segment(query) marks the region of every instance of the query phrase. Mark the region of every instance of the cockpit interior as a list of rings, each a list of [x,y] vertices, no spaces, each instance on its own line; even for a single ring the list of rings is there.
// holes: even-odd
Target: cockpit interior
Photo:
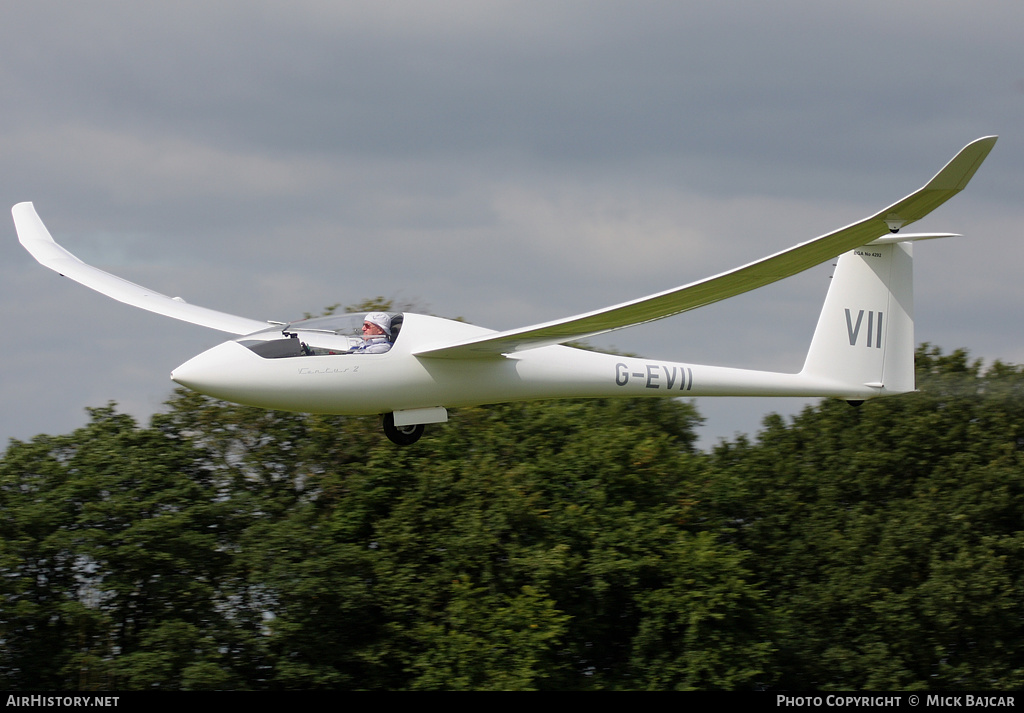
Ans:
[[[269,359],[351,354],[364,342],[362,329],[365,313],[351,313],[302,320],[273,326],[265,330],[244,336],[236,341],[261,357]],[[404,317],[402,313],[387,313],[390,318],[390,331],[389,342],[393,345],[399,335]]]

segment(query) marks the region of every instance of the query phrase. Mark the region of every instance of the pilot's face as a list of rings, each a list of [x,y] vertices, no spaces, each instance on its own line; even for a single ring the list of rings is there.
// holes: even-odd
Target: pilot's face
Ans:
[[[383,329],[377,325],[369,322],[364,322],[362,328],[363,338],[386,335]]]

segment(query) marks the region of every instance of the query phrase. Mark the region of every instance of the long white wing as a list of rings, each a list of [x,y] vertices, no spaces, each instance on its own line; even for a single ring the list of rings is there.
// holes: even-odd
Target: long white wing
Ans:
[[[79,283],[121,302],[160,314],[188,322],[235,334],[247,334],[266,328],[268,323],[233,315],[186,303],[178,298],[170,297],[127,281],[84,263],[55,242],[36,212],[31,202],[24,202],[13,206],[12,213],[20,242],[41,264]]]
[[[657,320],[728,298],[791,276],[852,249],[869,243],[924,217],[965,187],[995,143],[997,136],[982,137],[967,145],[925,186],[898,202],[863,220],[757,261],[700,281],[606,308],[562,319],[448,344],[430,346],[414,353],[421,357],[456,358],[476,358],[503,354],[581,339],[622,328]]]

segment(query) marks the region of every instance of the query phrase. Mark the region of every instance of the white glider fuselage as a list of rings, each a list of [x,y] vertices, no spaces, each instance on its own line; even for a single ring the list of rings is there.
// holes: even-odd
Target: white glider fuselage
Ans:
[[[486,358],[458,359],[416,356],[410,348],[496,333],[470,324],[406,312],[402,331],[391,350],[383,354],[350,353],[266,358],[244,345],[253,335],[225,342],[189,360],[171,373],[172,380],[196,391],[233,402],[266,408],[325,414],[373,414],[440,407],[449,408],[522,400],[585,397],[762,396],[829,396],[847,399],[866,399],[883,394],[883,389],[841,383],[829,378],[680,363],[616,355],[557,345]],[[261,334],[280,336],[280,327]]]

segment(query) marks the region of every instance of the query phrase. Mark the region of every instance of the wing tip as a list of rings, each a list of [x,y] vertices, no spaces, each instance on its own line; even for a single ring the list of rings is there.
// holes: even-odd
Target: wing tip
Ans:
[[[23,201],[16,204],[12,207],[11,211],[16,223],[19,219],[19,217],[27,217],[31,215],[37,215],[33,202],[29,201]]]
[[[976,139],[968,144],[955,155],[932,179],[924,188],[939,190],[959,191],[964,189],[991,151],[998,138],[997,134]]]
[[[13,206],[12,211],[16,232],[20,243],[40,264],[63,274],[58,268],[55,261],[69,259],[75,262],[80,262],[77,258],[61,246],[55,241],[36,211],[32,202],[26,201]]]

